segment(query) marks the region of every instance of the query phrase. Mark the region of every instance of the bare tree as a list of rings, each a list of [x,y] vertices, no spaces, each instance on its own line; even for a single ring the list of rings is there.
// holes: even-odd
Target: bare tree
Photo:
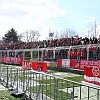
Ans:
[[[27,29],[26,34],[26,39],[28,43],[29,41],[29,33]]]
[[[56,30],[54,38],[57,39],[59,39],[59,32],[57,31]]]
[[[36,31],[30,30],[30,38],[31,42],[37,41],[38,40],[40,35],[38,31]]]
[[[30,30],[28,30],[24,33],[27,35],[25,35],[27,42],[32,42],[37,41],[40,35],[38,31]]]
[[[91,37],[92,38],[93,37],[97,37],[97,35],[99,31],[98,26],[96,20],[96,18],[94,21],[89,23],[88,26],[87,30],[88,34],[88,38]]]
[[[60,34],[61,39],[62,38],[70,38],[70,37],[78,35],[78,31],[77,33],[74,29],[66,28],[66,30],[61,32],[63,33]]]
[[[21,35],[18,35],[18,40],[19,42],[23,40],[21,39],[25,36],[23,34],[19,34]]]

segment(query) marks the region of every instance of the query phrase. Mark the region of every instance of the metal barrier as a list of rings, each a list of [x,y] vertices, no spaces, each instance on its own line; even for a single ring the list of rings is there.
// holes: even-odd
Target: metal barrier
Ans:
[[[68,80],[58,77],[54,75],[48,74],[43,72],[39,72],[32,70],[24,70],[20,67],[8,65],[5,65],[1,64],[0,67],[0,77],[2,84],[6,86],[6,87],[10,89],[11,93],[15,95],[23,95],[23,99],[26,100],[27,100],[28,97],[28,100],[100,100],[100,88],[76,82]]]

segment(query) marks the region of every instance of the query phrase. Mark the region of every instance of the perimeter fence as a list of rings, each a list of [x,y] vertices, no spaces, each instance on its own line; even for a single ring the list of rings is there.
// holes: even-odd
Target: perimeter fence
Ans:
[[[23,100],[100,100],[100,88],[95,86],[92,86],[81,83],[76,82],[62,78],[59,77],[53,74],[52,74],[41,72],[36,71],[32,70],[23,70],[20,66],[16,66],[0,64],[0,75],[1,83],[8,88],[11,92],[13,94],[18,96],[19,95],[23,95]]]

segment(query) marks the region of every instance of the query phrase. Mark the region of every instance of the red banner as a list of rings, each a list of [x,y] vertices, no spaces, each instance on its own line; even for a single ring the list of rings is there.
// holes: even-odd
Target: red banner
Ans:
[[[22,64],[22,69],[29,70],[31,69],[30,62],[28,61],[23,61]]]
[[[47,72],[47,64],[43,62],[32,62],[32,69],[38,71]]]
[[[88,66],[87,64],[84,68],[84,80],[85,82],[94,83],[92,84],[100,85],[100,61],[98,60],[96,61],[88,61]]]
[[[84,66],[86,65],[87,61],[88,60],[83,60],[69,59],[58,59],[58,65],[64,67],[68,67],[69,69],[69,67],[80,70],[84,70]]]
[[[11,64],[22,65],[22,61],[23,59],[22,58],[10,57],[2,57],[2,61],[1,62],[5,64]]]

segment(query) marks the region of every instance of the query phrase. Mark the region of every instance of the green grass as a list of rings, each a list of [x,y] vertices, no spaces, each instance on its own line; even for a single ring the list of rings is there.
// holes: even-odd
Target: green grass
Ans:
[[[81,75],[80,76],[68,77],[67,77],[64,79],[71,80],[76,82],[80,82],[83,81],[84,77],[85,76]]]
[[[17,98],[17,97],[12,96],[10,91],[8,90],[4,90],[0,91],[0,100],[21,100],[22,97]]]

